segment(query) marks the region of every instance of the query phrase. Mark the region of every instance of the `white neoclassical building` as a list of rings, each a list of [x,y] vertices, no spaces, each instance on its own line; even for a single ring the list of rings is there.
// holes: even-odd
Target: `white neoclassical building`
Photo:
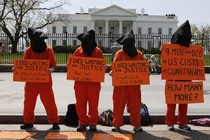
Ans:
[[[125,9],[116,5],[111,5],[111,6],[101,9],[96,8],[92,8],[88,9],[88,12],[85,12],[83,8],[81,8],[79,13],[71,14],[67,14],[63,15],[70,21],[66,22],[62,21],[56,22],[50,25],[48,25],[47,30],[48,33],[63,33],[67,32],[71,34],[78,34],[82,33],[91,29],[95,30],[97,35],[101,35],[103,34],[108,36],[102,38],[104,39],[97,38],[97,43],[102,46],[109,47],[110,45],[110,36],[118,36],[127,32],[132,29],[136,35],[149,35],[156,36],[167,35],[171,35],[177,29],[178,25],[178,18],[174,14],[158,15],[151,15],[145,14],[145,8],[141,9],[141,13],[137,13],[135,9]],[[63,40],[58,42],[55,38],[54,40],[51,40],[51,44],[55,45],[69,44],[68,41]],[[69,45],[77,45],[80,43],[76,38],[72,38]],[[137,46],[141,46],[146,43],[138,39]],[[153,44],[155,43],[153,39]],[[146,44],[149,42],[147,40]]]

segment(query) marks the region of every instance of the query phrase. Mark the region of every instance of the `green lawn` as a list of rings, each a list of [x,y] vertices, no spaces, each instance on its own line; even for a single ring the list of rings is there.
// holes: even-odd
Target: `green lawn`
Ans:
[[[13,64],[13,60],[18,58],[22,58],[23,56],[23,54],[21,53],[14,54],[6,53],[7,54],[2,55],[4,56],[0,55],[0,64]],[[69,53],[68,54],[64,53],[55,53],[55,56],[57,64],[66,64],[66,59],[67,57],[73,55]],[[205,57],[204,55],[204,61],[205,59],[204,65],[206,66],[210,66],[210,55],[206,55]],[[106,58],[106,63],[109,64],[111,63],[111,54],[104,54],[105,60]],[[157,59],[160,59],[159,55],[156,55]],[[149,59],[149,54],[148,57]]]
[[[6,53],[5,54],[0,56],[0,64],[13,64],[13,60],[15,59],[22,58],[23,56],[23,54],[21,53],[14,54]],[[67,57],[73,55],[69,53],[68,54],[64,53],[55,53],[55,56],[57,64],[66,64],[66,59]],[[106,63],[109,64],[110,64],[111,60],[111,53],[110,55],[108,54],[104,54],[104,56],[106,59]]]

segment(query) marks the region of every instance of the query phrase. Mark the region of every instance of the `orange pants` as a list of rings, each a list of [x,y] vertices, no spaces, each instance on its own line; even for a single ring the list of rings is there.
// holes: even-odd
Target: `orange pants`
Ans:
[[[188,124],[187,109],[188,111],[188,104],[177,104],[179,105],[178,112],[177,124]],[[176,119],[175,114],[176,104],[167,104],[167,108],[166,119],[166,124],[169,125],[174,125],[176,123]]]
[[[114,87],[113,100],[113,106],[114,104],[113,111],[113,126],[116,127],[121,127],[123,124],[123,116],[126,103],[128,108],[129,109],[130,115],[131,124],[135,127],[137,127],[141,126],[140,110],[141,106],[141,96],[140,87],[138,86],[127,86],[123,87],[119,86],[115,86],[117,87]]]
[[[35,88],[27,87],[26,85],[25,90],[24,108],[24,123],[28,123],[33,124],[34,122],[34,111],[37,99],[37,96],[40,95],[40,98],[45,108],[47,114],[48,122],[51,123],[57,123],[59,122],[59,118],[57,114],[58,113],[57,108],[55,103],[54,94],[52,88],[44,89],[39,89],[39,90]]]
[[[84,125],[97,125],[98,123],[98,110],[99,96],[100,90],[101,88],[100,83],[95,83],[95,85],[94,82],[90,84],[78,84],[74,86],[76,99],[76,109],[79,119],[79,124]],[[88,115],[87,114],[87,103],[89,108]]]

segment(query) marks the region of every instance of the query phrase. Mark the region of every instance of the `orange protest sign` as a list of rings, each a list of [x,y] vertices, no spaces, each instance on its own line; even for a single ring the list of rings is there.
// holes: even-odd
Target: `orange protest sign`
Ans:
[[[204,60],[203,51],[203,47],[201,46],[194,46],[190,45],[190,47],[184,47],[177,44],[163,44],[161,56],[162,60],[162,79],[173,80],[205,80]]]
[[[204,101],[204,95],[203,86],[203,82],[184,82],[170,81],[166,81],[165,90],[166,103],[169,104],[174,104],[178,103],[178,104],[195,103],[203,103]]]
[[[70,56],[68,57],[68,61],[67,78],[69,80],[83,81],[92,82],[104,82],[105,70],[105,66],[106,62],[104,58],[98,58],[84,57]]]
[[[49,60],[42,60],[24,59],[18,59],[14,60],[14,68],[13,77],[13,81],[31,82],[49,82]]]
[[[125,61],[113,62],[112,65],[112,70],[113,74],[112,79],[112,85],[115,86],[119,86],[136,85],[148,84],[150,83],[149,76],[149,65],[147,60],[142,60],[138,61]]]

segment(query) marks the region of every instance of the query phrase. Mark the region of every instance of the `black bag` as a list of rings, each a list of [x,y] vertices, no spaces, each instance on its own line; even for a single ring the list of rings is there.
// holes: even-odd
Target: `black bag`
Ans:
[[[148,109],[145,103],[144,105],[142,102],[141,110],[140,115],[141,113],[141,125],[144,126],[152,125],[151,120]]]
[[[106,126],[112,126],[113,116],[113,112],[109,109],[105,111],[100,114],[99,119],[99,124]]]
[[[76,110],[76,104],[69,104],[67,108],[67,112],[65,117],[64,120],[64,124],[68,126],[78,126],[78,120],[79,120]]]

